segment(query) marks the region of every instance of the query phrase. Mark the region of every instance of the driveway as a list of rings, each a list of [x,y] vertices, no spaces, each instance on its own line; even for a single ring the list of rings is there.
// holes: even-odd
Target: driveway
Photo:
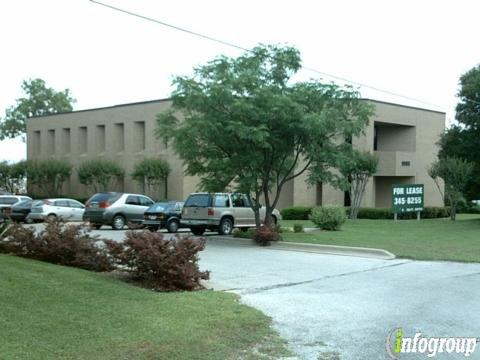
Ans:
[[[249,242],[234,239],[218,240],[207,234],[207,247],[200,255],[200,268],[211,271],[211,283],[217,288],[239,294],[242,302],[258,309],[272,317],[274,326],[285,339],[300,359],[357,360],[388,359],[385,344],[387,336],[394,328],[402,327],[407,337],[413,337],[417,331],[428,337],[480,337],[480,264],[416,261],[402,259],[384,260],[278,250],[254,246]],[[106,228],[92,233],[118,241],[124,238],[124,231],[113,231]],[[402,354],[404,359],[427,359],[426,355]],[[463,355],[441,354],[435,358],[444,359],[464,358]],[[480,359],[480,343],[478,348],[468,359]]]
[[[234,240],[230,242],[210,239],[206,250],[201,255],[201,268],[212,271],[211,282],[240,295],[242,302],[262,311],[273,318],[274,326],[289,343],[293,351],[302,359],[388,359],[385,344],[387,336],[394,328],[403,327],[406,336],[413,337],[416,332],[422,332],[424,336],[449,337],[480,337],[480,264],[467,264],[447,262],[424,262],[400,259],[392,260],[380,260],[277,250],[245,245]],[[402,358],[411,359],[427,359],[426,354],[416,357],[406,353]],[[437,358],[463,358],[463,355],[441,354]],[[480,359],[480,346],[469,359]]]

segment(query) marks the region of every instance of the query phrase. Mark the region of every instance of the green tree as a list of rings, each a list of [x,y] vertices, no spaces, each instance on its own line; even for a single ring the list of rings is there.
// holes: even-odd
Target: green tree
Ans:
[[[432,177],[436,183],[442,197],[448,199],[451,207],[451,219],[455,221],[458,206],[461,201],[464,200],[464,195],[468,182],[472,175],[473,168],[473,164],[461,159],[457,158],[446,157],[439,160],[433,164],[428,171],[430,177]],[[439,178],[443,179],[445,186],[445,190],[443,193]]]
[[[26,130],[25,120],[30,117],[46,115],[64,112],[69,112],[73,109],[72,104],[76,101],[71,97],[70,90],[66,89],[62,91],[57,91],[51,88],[47,87],[45,81],[41,79],[31,79],[23,82],[21,86],[25,96],[16,100],[16,104],[6,109],[5,116],[0,123],[0,140],[7,138],[14,138],[20,135],[24,135]]]
[[[164,198],[168,200],[168,177],[171,171],[171,167],[167,161],[163,159],[153,158],[146,158],[135,165],[133,173],[131,174],[132,178],[145,188],[146,187],[149,194],[153,192],[158,193],[160,185],[164,184]]]
[[[329,169],[338,155],[344,151],[344,147],[337,140],[360,134],[368,122],[373,108],[359,99],[359,94],[350,88],[344,89],[332,83],[326,84],[316,81],[292,83],[292,76],[302,67],[299,51],[291,47],[259,46],[237,58],[220,57],[203,66],[196,68],[192,77],[175,77],[171,111],[159,114],[157,134],[164,140],[172,142],[174,150],[185,163],[187,175],[198,175],[201,179],[200,186],[206,190],[221,190],[229,184],[257,199],[261,193],[266,209],[265,225],[272,226],[272,212],[277,204],[285,184],[304,173],[308,174],[311,182],[324,181],[331,175]],[[252,206],[259,224],[258,202],[254,202]]]
[[[80,183],[88,187],[94,193],[102,191],[110,191],[117,181],[124,176],[124,170],[114,161],[109,159],[99,158],[97,159],[88,160],[82,163],[77,169],[78,178]]]
[[[440,147],[439,158],[456,157],[464,159],[474,164],[473,174],[467,185],[465,196],[469,199],[480,199],[480,64],[468,71],[460,77],[460,89],[458,93],[459,101],[456,108],[456,119],[459,123],[449,128],[443,135],[439,143]]]
[[[376,173],[378,165],[378,158],[374,155],[367,152],[363,152],[352,149],[350,151],[346,150],[344,156],[339,156],[337,160],[336,167],[340,174],[333,177],[335,177],[333,184],[338,188],[349,193],[351,201],[350,214],[350,219],[356,219],[364,196],[366,186],[370,178]]]
[[[43,196],[55,197],[61,195],[64,182],[71,176],[73,166],[64,160],[54,159],[48,159],[46,160],[29,160],[26,164],[27,181],[29,188],[33,185],[35,194]]]
[[[14,194],[23,193],[26,191],[26,162],[22,161],[15,163],[11,164],[6,161],[2,161],[4,162],[0,162],[0,189]]]

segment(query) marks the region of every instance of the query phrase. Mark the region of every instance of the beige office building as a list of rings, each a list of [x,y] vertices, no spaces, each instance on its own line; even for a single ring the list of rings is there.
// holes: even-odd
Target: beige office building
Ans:
[[[168,180],[168,199],[185,199],[189,193],[197,190],[198,179],[184,175],[182,161],[161,141],[155,137],[156,115],[170,107],[171,101],[167,99],[86,110],[27,119],[27,159],[46,159],[51,157],[68,160],[74,167],[88,159],[103,157],[115,160],[124,167],[126,175],[112,190],[131,192],[143,192],[143,187],[132,180],[130,175],[136,163],[146,157],[162,157],[170,163],[172,170]],[[427,173],[427,169],[437,158],[438,147],[436,143],[445,127],[445,114],[441,112],[370,100],[364,100],[374,104],[376,111],[363,135],[352,140],[355,148],[372,152],[379,157],[378,171],[367,186],[364,202],[365,207],[391,207],[391,185],[403,183],[419,183],[425,185],[425,206],[440,206],[444,204],[434,183]],[[305,175],[296,178],[285,186],[278,208],[295,205],[315,205],[336,204],[343,205],[346,201],[344,192],[336,190],[327,184],[307,185]],[[74,171],[69,181],[65,184],[64,193],[79,197],[87,197],[92,194],[78,182],[77,175]],[[155,198],[164,198],[164,193],[159,194],[148,194]]]

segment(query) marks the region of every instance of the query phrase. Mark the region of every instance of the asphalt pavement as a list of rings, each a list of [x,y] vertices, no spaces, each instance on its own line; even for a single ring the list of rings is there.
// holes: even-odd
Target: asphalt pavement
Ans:
[[[428,337],[480,337],[480,264],[416,261],[402,259],[386,260],[282,250],[256,246],[249,242],[232,239],[219,240],[207,233],[207,247],[200,255],[200,268],[211,271],[210,283],[214,288],[237,293],[242,302],[258,309],[272,317],[274,326],[287,341],[299,359],[357,360],[389,359],[386,349],[386,339],[393,329],[402,327],[406,336],[413,336],[417,331]],[[123,239],[124,231],[114,231],[106,228],[92,233],[116,240]],[[427,354],[400,354],[399,359],[428,359]],[[436,355],[438,359],[461,359],[465,356],[444,353]],[[480,359],[480,345],[468,359]]]

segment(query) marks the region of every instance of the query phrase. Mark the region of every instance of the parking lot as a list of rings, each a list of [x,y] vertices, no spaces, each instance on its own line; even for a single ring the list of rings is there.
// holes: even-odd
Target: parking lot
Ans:
[[[382,260],[277,250],[255,246],[249,242],[233,239],[217,240],[214,233],[207,233],[207,247],[200,255],[200,267],[211,271],[211,283],[214,287],[239,294],[241,301],[262,311],[273,318],[274,326],[287,341],[301,359],[386,359],[385,341],[390,331],[401,326],[407,337],[421,331],[425,336],[450,337],[480,337],[480,290],[478,286],[480,278],[480,264],[415,261],[402,259]],[[104,238],[122,240],[126,231],[115,231],[106,228],[92,231]],[[480,348],[469,358],[480,359]],[[437,358],[452,358],[450,354],[440,354]],[[416,357],[409,353],[408,358],[426,358],[426,354]]]

